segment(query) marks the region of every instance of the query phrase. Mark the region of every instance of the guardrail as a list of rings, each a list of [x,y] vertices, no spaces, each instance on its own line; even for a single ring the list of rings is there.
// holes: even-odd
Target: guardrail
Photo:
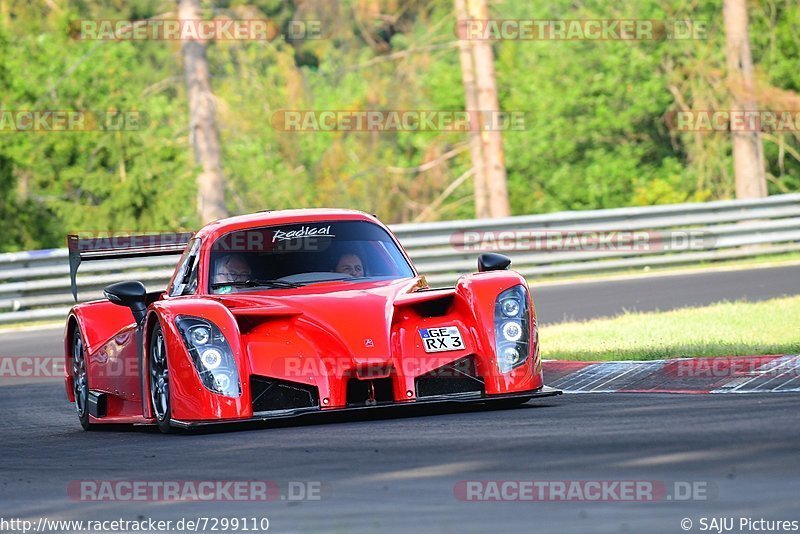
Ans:
[[[392,225],[393,229],[419,269],[434,286],[452,284],[460,274],[474,271],[477,254],[484,251],[496,251],[511,256],[515,270],[530,278],[600,272],[741,258],[800,251],[800,194],[787,194],[760,199],[570,212],[492,219]],[[45,250],[0,254],[0,324],[65,317],[72,302],[69,280],[68,254],[66,249]],[[80,300],[100,299],[104,285],[127,278],[139,279],[152,289],[166,286],[178,259],[174,256],[127,260],[112,260],[89,263],[82,266],[78,278]]]

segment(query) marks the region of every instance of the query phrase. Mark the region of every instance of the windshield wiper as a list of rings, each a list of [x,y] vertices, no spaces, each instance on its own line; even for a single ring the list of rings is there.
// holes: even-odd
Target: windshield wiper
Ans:
[[[300,284],[274,279],[261,279],[255,278],[242,281],[220,282],[211,284],[211,289],[218,289],[224,287],[235,287],[239,288],[256,287],[285,288],[296,288],[301,287]]]

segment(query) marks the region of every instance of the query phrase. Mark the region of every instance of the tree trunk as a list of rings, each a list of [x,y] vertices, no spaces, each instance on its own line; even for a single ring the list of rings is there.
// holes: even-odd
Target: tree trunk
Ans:
[[[746,7],[746,0],[725,0],[723,10],[727,45],[726,49],[733,108],[737,111],[756,111],[754,70],[748,35],[748,17]],[[765,162],[762,139],[759,131],[754,128],[746,128],[753,131],[737,131],[732,128],[732,137],[736,198],[760,198],[768,196],[765,172]]]
[[[472,45],[475,64],[475,70],[477,82],[479,116],[481,117],[481,127],[480,136],[482,141],[485,172],[489,195],[489,210],[492,218],[505,217],[510,215],[504,152],[501,132],[496,127],[492,127],[497,120],[491,118],[498,115],[499,111],[493,53],[490,42],[483,40],[474,40]],[[468,0],[468,13],[470,18],[481,20],[488,20],[488,12],[485,0]],[[485,127],[485,119],[489,119],[489,128]]]
[[[188,39],[183,42],[182,49],[190,116],[189,125],[190,141],[193,145],[195,160],[203,169],[197,179],[197,211],[202,223],[205,223],[228,216],[225,200],[225,179],[222,171],[220,142],[216,123],[215,100],[210,88],[210,78],[205,41]],[[179,17],[181,21],[200,21],[199,0],[179,0]]]
[[[471,129],[469,133],[470,150],[473,168],[474,198],[476,218],[487,218],[491,216],[489,209],[489,198],[488,194],[482,143],[479,129]],[[473,53],[472,48],[472,41],[462,38],[459,43],[459,52],[462,77],[465,93],[466,112],[474,115],[479,110]],[[468,17],[466,0],[454,0],[455,12],[457,21],[465,21]]]

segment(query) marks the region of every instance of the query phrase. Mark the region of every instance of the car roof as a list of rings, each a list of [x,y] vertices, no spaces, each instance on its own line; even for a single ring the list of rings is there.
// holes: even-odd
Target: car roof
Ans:
[[[330,208],[308,208],[304,209],[267,210],[245,215],[236,216],[217,220],[207,224],[194,235],[203,238],[208,237],[215,238],[232,231],[282,224],[293,224],[307,222],[311,223],[323,221],[362,220],[377,223],[383,227],[377,217],[357,210]]]

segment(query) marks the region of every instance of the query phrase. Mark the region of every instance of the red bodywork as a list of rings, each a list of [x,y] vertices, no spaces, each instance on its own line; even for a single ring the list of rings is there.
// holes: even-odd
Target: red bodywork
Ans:
[[[317,412],[348,408],[348,380],[391,379],[392,403],[417,403],[415,379],[447,364],[472,355],[476,372],[484,383],[484,395],[481,400],[544,392],[535,313],[523,276],[508,270],[468,274],[460,277],[454,288],[430,289],[414,269],[414,277],[388,281],[323,282],[292,289],[265,289],[225,295],[211,294],[208,287],[210,247],[219,237],[232,231],[282,224],[337,221],[368,221],[390,231],[372,216],[350,210],[291,210],[236,217],[210,223],[194,235],[200,240],[198,289],[194,295],[170,297],[165,291],[149,304],[145,321],[137,327],[130,309],[104,300],[75,305],[68,316],[65,334],[67,395],[74,402],[70,364],[70,348],[78,331],[85,345],[90,390],[107,394],[107,412],[102,418],[91,417],[91,423],[154,423],[153,409],[150,404],[146,352],[153,325],[158,322],[164,332],[170,376],[169,385],[173,422],[191,424],[254,419],[250,376],[279,379],[318,387],[320,403]],[[238,368],[242,392],[238,399],[214,393],[203,386],[175,323],[176,316],[199,316],[214,323],[224,334],[230,345]],[[499,372],[495,352],[494,303],[501,292],[518,285],[525,286],[530,310],[530,356],[524,364],[506,373]],[[457,325],[464,339],[464,349],[437,353],[424,353],[418,329],[445,326]]]

